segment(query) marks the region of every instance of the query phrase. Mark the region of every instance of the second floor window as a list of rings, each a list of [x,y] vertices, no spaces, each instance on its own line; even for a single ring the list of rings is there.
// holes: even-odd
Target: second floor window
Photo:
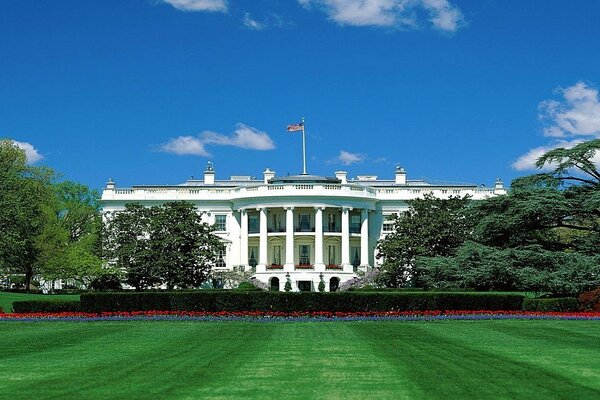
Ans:
[[[215,227],[216,231],[226,231],[227,229],[227,216],[225,215],[216,215],[215,218]]]
[[[353,233],[360,233],[361,218],[360,214],[351,214],[350,217],[350,232]]]
[[[329,213],[328,216],[328,231],[331,232],[335,232],[336,230],[336,219],[335,214],[331,213]]]
[[[255,214],[252,214],[248,215],[248,227],[249,233],[258,233],[259,231],[259,216]]]
[[[299,230],[305,232],[310,231],[310,218],[308,214],[300,214],[299,217]]]

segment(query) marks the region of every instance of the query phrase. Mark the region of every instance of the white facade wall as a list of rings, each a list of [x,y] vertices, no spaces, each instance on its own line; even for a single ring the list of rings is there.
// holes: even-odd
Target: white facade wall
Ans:
[[[408,209],[406,201],[431,193],[440,198],[469,195],[475,201],[506,193],[501,181],[497,180],[494,189],[478,187],[474,185],[436,185],[421,181],[406,180],[406,171],[397,168],[395,180],[378,180],[372,176],[362,176],[357,180],[327,178],[308,175],[278,179],[267,169],[265,178],[222,181],[214,180],[214,172],[211,167],[206,173],[203,181],[188,181],[182,185],[162,186],[135,186],[131,188],[117,188],[112,179],[105,187],[102,196],[103,212],[122,211],[126,203],[137,202],[149,207],[171,201],[187,201],[193,203],[203,215],[203,220],[211,224],[215,223],[217,215],[227,215],[226,230],[216,232],[226,246],[226,269],[252,270],[256,279],[268,284],[276,277],[279,281],[279,289],[283,290],[286,279],[290,279],[294,290],[306,289],[317,290],[322,275],[329,291],[331,278],[338,279],[340,284],[377,265],[375,244],[385,235],[382,227],[387,216]],[[252,268],[250,257],[255,256],[256,266]],[[314,222],[321,222],[318,228]],[[337,171],[338,178],[342,171]]]

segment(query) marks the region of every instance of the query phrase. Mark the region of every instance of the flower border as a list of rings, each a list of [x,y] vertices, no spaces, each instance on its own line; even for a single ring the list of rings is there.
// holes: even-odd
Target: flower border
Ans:
[[[7,314],[0,314],[0,322],[7,321],[33,322],[54,321],[88,322],[101,321],[130,321],[134,320],[155,321],[202,321],[209,322],[232,321],[264,322],[301,321],[319,322],[334,321],[431,321],[454,320],[498,320],[511,319],[534,320],[600,320],[600,312],[541,312],[469,310],[443,311],[436,310],[430,311],[399,311],[377,312],[330,312],[318,311],[284,312],[242,311],[223,311],[217,312],[195,311],[158,311],[115,312],[90,313],[78,312]]]

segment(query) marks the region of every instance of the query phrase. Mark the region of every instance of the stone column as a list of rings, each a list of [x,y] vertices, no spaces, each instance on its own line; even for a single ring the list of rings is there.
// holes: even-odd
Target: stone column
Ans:
[[[361,266],[368,267],[369,263],[369,236],[368,223],[369,225],[368,210],[366,209],[362,209],[361,212]]]
[[[284,268],[288,271],[293,271],[294,265],[294,212],[293,214],[294,207],[285,207],[286,213],[286,242],[285,259],[285,263]]]
[[[244,266],[245,271],[249,268],[248,263],[249,259],[248,250],[248,214],[246,210],[242,209],[240,211],[240,223],[241,227],[240,236],[240,244],[241,248],[240,253],[240,265]]]
[[[349,219],[349,215],[352,208],[346,207],[342,207],[342,231],[341,254],[341,261],[343,266],[350,265],[350,248]]]
[[[324,207],[315,207],[316,212],[315,215],[315,271],[324,271],[325,265],[323,261],[323,213]]]
[[[259,256],[259,265],[263,266],[267,266],[267,252],[268,246],[267,223],[267,208],[260,208],[260,233]]]

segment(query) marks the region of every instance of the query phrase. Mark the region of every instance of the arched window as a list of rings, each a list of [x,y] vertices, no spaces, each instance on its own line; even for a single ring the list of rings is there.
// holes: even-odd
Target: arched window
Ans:
[[[272,277],[270,280],[270,291],[278,291],[280,290],[279,278],[275,277]]]
[[[329,288],[330,292],[334,292],[338,291],[339,287],[340,279],[336,277],[332,277],[329,282]]]

